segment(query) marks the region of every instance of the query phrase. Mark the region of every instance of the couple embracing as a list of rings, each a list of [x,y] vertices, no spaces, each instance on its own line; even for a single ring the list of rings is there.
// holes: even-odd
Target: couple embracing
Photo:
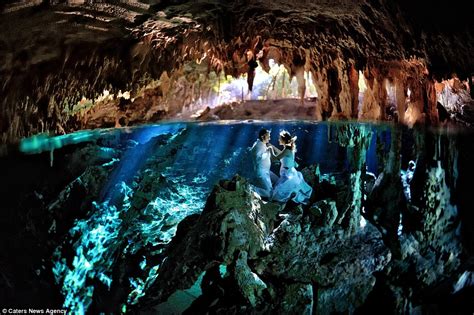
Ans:
[[[284,130],[279,133],[279,143],[282,147],[281,151],[270,143],[270,131],[266,129],[262,129],[259,133],[258,139],[254,144],[251,149],[254,165],[254,172],[253,185],[256,192],[261,196],[279,202],[286,202],[290,199],[297,203],[301,203],[305,204],[308,202],[312,192],[312,188],[304,181],[302,174],[295,169],[296,165],[295,158],[296,146],[295,142],[297,137],[292,137],[290,133]],[[280,161],[280,178],[270,170],[272,158]]]

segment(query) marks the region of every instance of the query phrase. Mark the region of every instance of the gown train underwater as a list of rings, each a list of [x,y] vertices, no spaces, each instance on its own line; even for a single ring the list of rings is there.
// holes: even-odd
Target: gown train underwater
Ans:
[[[286,202],[290,199],[297,203],[307,204],[311,196],[313,189],[305,181],[301,173],[295,169],[294,153],[292,151],[291,155],[283,157],[281,160],[280,176],[274,187],[272,195],[272,200],[282,202]]]

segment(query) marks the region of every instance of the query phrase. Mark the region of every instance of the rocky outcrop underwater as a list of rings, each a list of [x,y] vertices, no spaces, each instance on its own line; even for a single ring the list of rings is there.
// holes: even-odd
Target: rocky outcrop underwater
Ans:
[[[37,307],[63,307],[72,312],[111,313],[170,313],[199,314],[203,313],[322,314],[342,313],[361,314],[381,310],[394,314],[424,312],[459,313],[472,310],[473,277],[472,218],[469,193],[465,189],[472,173],[470,164],[472,153],[459,149],[469,144],[470,135],[454,137],[417,131],[407,132],[392,128],[388,142],[377,143],[378,170],[377,176],[367,171],[369,142],[384,133],[359,124],[336,125],[337,132],[330,137],[347,155],[345,170],[321,171],[321,163],[306,164],[301,170],[306,182],[312,186],[313,194],[308,204],[279,203],[261,199],[246,179],[244,152],[234,150],[243,143],[236,143],[219,157],[217,148],[204,143],[204,138],[216,143],[229,136],[222,127],[180,127],[157,136],[142,134],[140,143],[132,132],[116,133],[71,147],[58,148],[53,153],[15,157],[16,163],[3,159],[1,166],[10,165],[9,169],[2,170],[11,194],[3,197],[5,208],[2,218],[10,222],[1,233],[5,256],[1,257],[0,296],[11,305],[24,305],[25,300]]]
[[[354,310],[364,302],[375,283],[374,273],[382,270],[391,261],[391,254],[376,229],[370,224],[356,233],[350,233],[355,228],[340,224],[348,217],[342,211],[338,212],[336,199],[328,198],[306,207],[294,204],[282,204],[262,201],[252,190],[245,179],[237,176],[229,181],[223,181],[215,187],[209,198],[202,214],[189,217],[178,226],[177,234],[167,251],[167,258],[160,270],[160,274],[145,300],[152,304],[165,300],[178,289],[188,289],[203,274],[201,282],[202,295],[198,297],[186,312],[190,313],[222,312],[241,313],[255,312],[260,313],[311,313],[316,310],[320,313]],[[334,198],[343,191],[325,181],[327,191],[332,191]],[[219,272],[220,266],[226,266],[225,274]]]
[[[456,229],[455,207],[444,204],[434,212],[427,213],[419,212],[426,225],[420,232],[413,234],[400,234],[399,240],[401,249],[390,248],[390,242],[384,241],[384,222],[360,224],[350,218],[355,215],[346,210],[351,190],[349,184],[351,176],[331,181],[313,176],[312,181],[318,195],[326,197],[307,206],[262,201],[244,178],[237,176],[229,181],[222,181],[214,189],[208,199],[203,212],[186,218],[178,227],[177,234],[166,251],[167,258],[160,269],[159,276],[140,305],[149,306],[165,301],[178,290],[185,290],[200,282],[202,293],[185,312],[186,314],[223,313],[329,314],[342,312],[361,313],[367,310],[376,310],[384,304],[393,313],[415,312],[424,309],[425,305],[417,305],[427,292],[439,285],[440,280],[455,275],[460,263],[460,241]],[[444,283],[445,290],[452,287]],[[163,303],[153,310],[159,310]]]

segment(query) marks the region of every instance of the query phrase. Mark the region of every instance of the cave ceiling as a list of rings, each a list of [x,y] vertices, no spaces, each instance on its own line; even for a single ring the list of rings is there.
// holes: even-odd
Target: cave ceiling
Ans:
[[[404,90],[411,88],[415,106],[426,115],[426,121],[434,123],[438,120],[433,81],[453,77],[466,78],[474,72],[473,4],[442,3],[438,1],[401,1],[397,3],[383,0],[293,1],[90,1],[38,1],[6,1],[0,5],[0,56],[1,108],[0,131],[2,143],[12,142],[22,137],[48,131],[59,133],[88,128],[123,125],[123,117],[129,124],[155,121],[171,117],[179,113],[196,91],[206,87],[201,83],[197,89],[195,83],[211,72],[220,73],[237,77],[248,72],[246,52],[261,53],[259,60],[262,68],[268,72],[270,58],[285,66],[290,76],[298,76],[305,70],[312,74],[321,100],[316,119],[326,119],[332,117],[357,118],[358,73],[363,73],[374,101],[378,103],[386,96],[380,87],[385,79]],[[84,100],[104,97],[104,89],[109,93],[129,93],[134,101],[107,102],[91,111]],[[384,119],[384,109],[373,110],[371,104],[362,106],[367,119]],[[193,91],[191,96],[179,91],[180,87]]]

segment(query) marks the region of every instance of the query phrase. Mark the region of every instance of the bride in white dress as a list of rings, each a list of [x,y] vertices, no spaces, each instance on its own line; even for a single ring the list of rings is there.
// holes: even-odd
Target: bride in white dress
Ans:
[[[312,192],[312,187],[306,183],[301,173],[295,169],[296,164],[295,160],[296,144],[295,146],[296,136],[292,137],[288,131],[281,131],[279,139],[279,144],[283,146],[283,150],[280,150],[272,146],[274,156],[281,161],[280,174],[280,178],[276,183],[273,190],[272,197],[273,200],[281,202],[286,202],[291,199],[295,202],[305,204],[308,202]]]

